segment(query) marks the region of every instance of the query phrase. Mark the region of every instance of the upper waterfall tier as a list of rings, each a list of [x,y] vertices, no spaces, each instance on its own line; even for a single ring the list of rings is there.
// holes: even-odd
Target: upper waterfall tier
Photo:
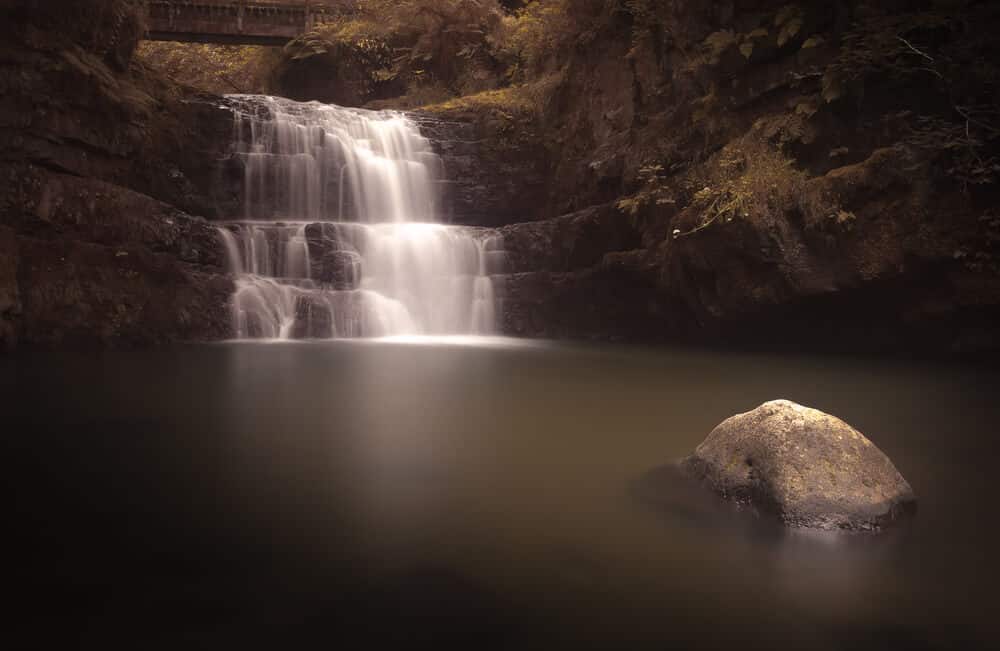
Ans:
[[[244,218],[263,220],[285,219],[322,221],[399,222],[434,222],[440,209],[439,184],[443,175],[441,161],[416,125],[402,113],[371,111],[311,103],[301,103],[276,97],[236,95],[229,98],[235,110],[235,151],[244,161]]]

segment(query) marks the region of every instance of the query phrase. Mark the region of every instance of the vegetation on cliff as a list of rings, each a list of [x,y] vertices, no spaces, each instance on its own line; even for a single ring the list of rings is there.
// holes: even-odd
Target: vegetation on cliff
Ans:
[[[137,56],[142,63],[166,75],[177,82],[206,92],[220,95],[236,93],[245,94],[263,93],[267,90],[269,77],[280,56],[280,48],[248,45],[226,45],[145,41],[138,47]]]
[[[37,47],[76,47],[99,56],[116,70],[127,69],[138,42],[145,30],[144,19],[145,0],[62,0],[58,2],[39,2],[35,0],[4,0],[0,6],[5,15],[5,29],[18,32],[15,40]]]
[[[611,202],[643,241],[632,253],[611,249],[594,274],[629,268],[628,283],[652,286],[646,319],[663,319],[664,331],[675,331],[678,319],[691,334],[773,339],[778,331],[816,343],[813,328],[834,322],[846,345],[890,346],[902,331],[960,348],[996,345],[991,323],[1000,301],[997,237],[1000,159],[1000,53],[993,37],[1000,15],[994,4],[972,0],[915,3],[805,2],[714,3],[570,0],[532,3],[501,21],[517,34],[503,81],[508,87],[454,99],[431,108],[443,116],[481,115],[487,141],[497,136],[525,152],[537,150],[537,140],[508,135],[522,130],[541,135],[549,167],[545,184],[550,194],[535,218],[548,218]],[[617,325],[613,309],[594,331]],[[569,286],[548,283],[549,301]],[[593,246],[581,240],[566,247]]]

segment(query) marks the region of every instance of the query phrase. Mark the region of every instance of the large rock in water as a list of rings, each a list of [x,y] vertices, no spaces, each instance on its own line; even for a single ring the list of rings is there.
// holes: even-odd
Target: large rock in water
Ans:
[[[693,454],[682,461],[682,466],[688,474],[702,481],[726,499],[775,514],[788,526],[867,531],[878,530],[916,509],[916,499],[912,489],[887,456],[862,434],[836,417],[786,400],[778,400],[763,404],[755,410],[731,417],[715,428]]]

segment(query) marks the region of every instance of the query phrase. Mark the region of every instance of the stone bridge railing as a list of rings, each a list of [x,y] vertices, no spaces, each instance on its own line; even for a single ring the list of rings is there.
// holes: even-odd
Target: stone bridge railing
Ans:
[[[228,44],[282,45],[310,30],[318,24],[335,20],[354,5],[354,0],[303,1],[233,0],[150,0],[147,39],[158,40]]]

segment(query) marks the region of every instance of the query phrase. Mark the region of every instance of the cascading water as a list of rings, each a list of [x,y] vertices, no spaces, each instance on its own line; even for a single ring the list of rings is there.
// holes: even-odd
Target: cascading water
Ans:
[[[502,260],[502,242],[491,230],[434,223],[439,211],[442,163],[416,125],[402,113],[369,111],[259,96],[232,96],[235,113],[235,152],[244,164],[244,218],[224,223],[219,230],[237,286],[232,302],[234,334],[239,338],[285,339],[419,335],[490,334],[496,330],[495,296],[490,271]]]

